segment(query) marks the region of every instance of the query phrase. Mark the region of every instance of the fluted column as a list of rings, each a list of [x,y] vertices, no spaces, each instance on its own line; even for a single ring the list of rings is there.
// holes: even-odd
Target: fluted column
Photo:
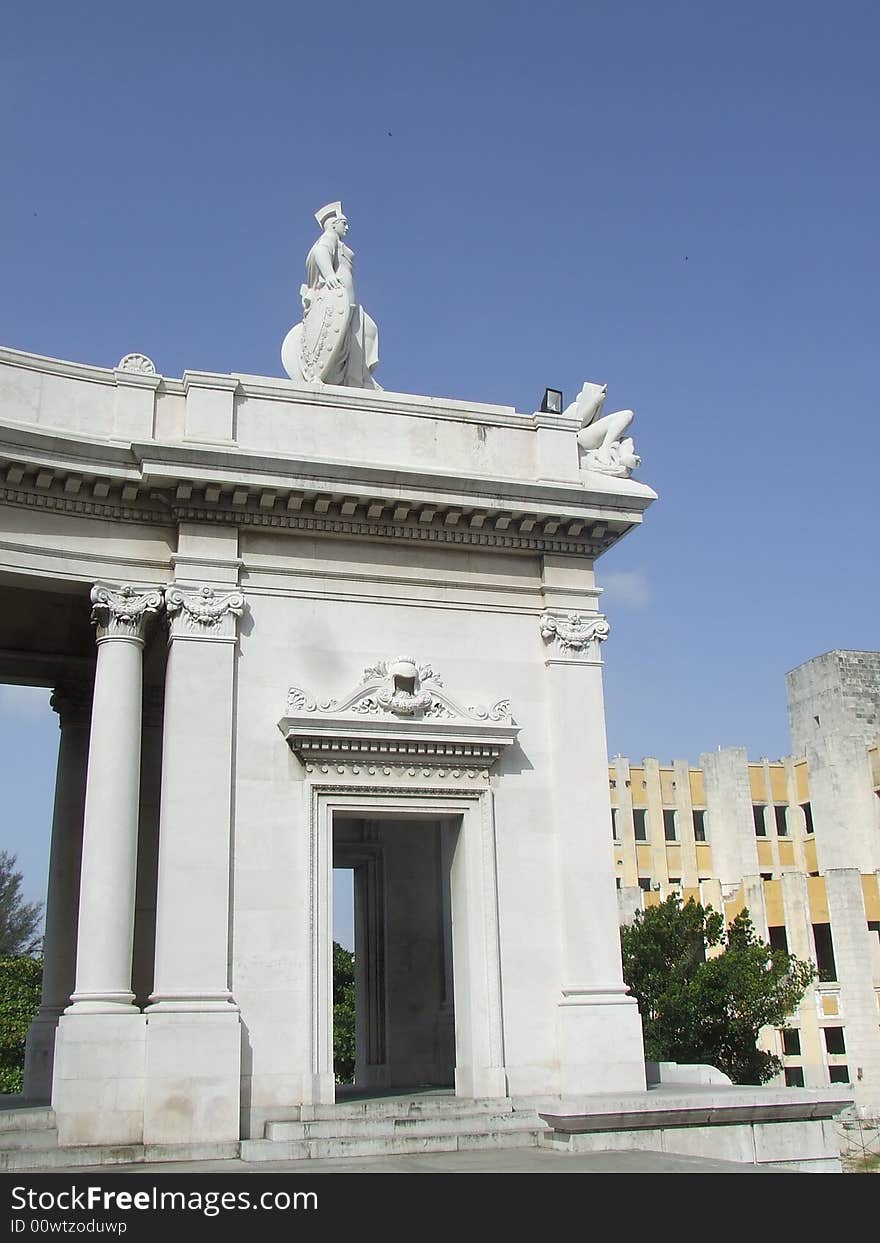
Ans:
[[[609,633],[608,623],[601,614],[548,609],[539,622],[544,643],[550,725],[552,733],[554,822],[561,894],[562,984],[559,1004],[560,1086],[563,1093],[643,1089],[645,1083],[641,1028],[636,1001],[627,995],[622,973],[614,867],[603,690],[599,644]]]
[[[74,989],[76,961],[76,938],[90,713],[92,698],[91,676],[66,674],[53,691],[51,706],[59,715],[60,736],[56,775],[44,937],[42,990],[40,1007],[28,1031],[24,1073],[24,1094],[31,1100],[49,1100],[51,1091],[56,1025]]]
[[[97,627],[98,651],[90,737],[84,820],[81,885],[77,943],[76,987],[67,1013],[134,1011],[131,984],[139,803],[143,652],[146,627],[150,618],[163,607],[160,591],[96,585],[92,590],[92,618]]]

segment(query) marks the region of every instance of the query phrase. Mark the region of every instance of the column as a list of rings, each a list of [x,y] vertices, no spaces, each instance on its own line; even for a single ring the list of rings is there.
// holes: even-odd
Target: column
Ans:
[[[637,1091],[646,1088],[641,1025],[636,1002],[627,995],[622,975],[614,865],[602,681],[599,643],[610,632],[606,619],[596,612],[579,613],[549,608],[539,620],[544,643],[550,725],[553,745],[553,807],[561,899],[562,984],[558,1010],[560,1089],[564,1095],[603,1091]]]
[[[229,986],[230,872],[234,698],[237,622],[245,607],[241,592],[204,583],[177,582],[164,593],[169,625],[169,648],[165,692],[154,982],[147,1015],[145,1143],[232,1142],[239,1137],[240,1020]]]
[[[91,674],[66,674],[53,691],[51,705],[59,717],[60,737],[56,773],[45,924],[41,1005],[28,1031],[24,1073],[24,1096],[33,1101],[50,1101],[55,1041],[58,1022],[74,988],[80,874],[90,715],[93,689]]]
[[[90,735],[85,802],[75,988],[57,1029],[53,1100],[61,1144],[128,1143],[141,1141],[143,1131],[143,1078],[144,1018],[135,1006],[131,986],[140,772],[143,649],[147,624],[163,605],[160,591],[96,584],[91,593],[98,649]]]

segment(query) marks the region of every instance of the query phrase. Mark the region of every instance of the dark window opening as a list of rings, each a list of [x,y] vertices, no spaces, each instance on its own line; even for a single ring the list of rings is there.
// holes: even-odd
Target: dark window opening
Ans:
[[[787,814],[787,808],[783,805],[775,805],[774,810],[777,836],[784,837],[788,836]]]
[[[804,1073],[802,1067],[786,1067],[784,1071],[784,1080],[786,1086],[804,1087]]]
[[[831,928],[830,923],[819,923],[812,926],[819,980],[823,982],[835,981],[837,977]]]
[[[850,1083],[848,1067],[844,1065],[829,1066],[829,1078],[831,1083]]]
[[[633,808],[634,833],[636,841],[647,841],[647,809]]]
[[[827,1054],[844,1054],[846,1051],[844,1031],[843,1027],[825,1027],[823,1030]]]
[[[681,877],[676,877],[670,876],[668,883],[672,886],[681,886]]]
[[[676,824],[676,814],[674,810],[670,809],[663,809],[664,836],[667,841],[677,841]]]
[[[869,920],[867,923],[867,928],[869,932],[873,932],[877,934],[878,938],[880,938],[880,921],[876,920]]]
[[[762,872],[760,874],[762,881],[769,881],[773,879],[773,875],[772,872]]]
[[[814,834],[814,827],[811,808],[811,804],[809,801],[800,805],[804,816],[805,824],[805,832],[808,834]]]
[[[753,814],[755,833],[756,837],[767,837],[766,827],[764,819],[764,805],[753,804]]]
[[[616,807],[612,807],[611,811],[612,827],[612,837],[614,841],[619,841],[618,816],[618,810]]]
[[[697,842],[706,842],[706,810],[696,809],[693,812],[694,837]]]
[[[787,932],[785,926],[769,926],[768,931],[769,943],[772,949],[788,953]]]
[[[800,1055],[801,1051],[800,1036],[798,1029],[783,1029],[781,1032],[783,1052],[787,1056],[795,1056]]]
[[[643,891],[650,892],[652,886],[650,877],[639,877],[638,882],[639,886]]]
[[[616,883],[616,889],[619,890],[622,888],[622,881],[620,877],[615,877]]]

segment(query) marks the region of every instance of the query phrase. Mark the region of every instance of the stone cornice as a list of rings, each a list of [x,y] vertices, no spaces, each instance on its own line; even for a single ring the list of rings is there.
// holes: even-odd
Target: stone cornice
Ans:
[[[170,525],[182,521],[214,522],[348,536],[598,556],[637,523],[654,494],[642,485],[620,480],[607,492],[585,490],[575,485],[443,476],[432,472],[383,469],[346,463],[277,459],[230,449],[217,450],[153,443],[127,446],[43,433],[8,424],[0,430],[0,502],[120,521]]]

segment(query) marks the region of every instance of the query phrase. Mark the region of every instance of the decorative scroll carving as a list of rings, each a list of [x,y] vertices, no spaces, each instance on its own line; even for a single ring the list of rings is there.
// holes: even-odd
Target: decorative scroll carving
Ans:
[[[143,639],[147,621],[163,608],[162,590],[154,589],[143,591],[129,584],[116,587],[96,585],[91,589],[92,623],[98,627],[98,639],[109,637],[122,637]]]
[[[610,632],[610,625],[602,614],[588,615],[577,613],[557,615],[545,611],[540,620],[541,636],[548,642],[555,642],[563,652],[582,652],[592,644],[607,638]]]
[[[146,355],[139,353],[129,353],[123,357],[117,365],[116,369],[132,373],[151,376],[156,375],[156,367],[152,360]]]
[[[165,607],[169,617],[179,616],[190,631],[208,631],[217,629],[227,616],[239,617],[244,613],[245,603],[243,594],[238,590],[219,592],[207,585],[194,588],[184,588],[174,585],[165,589]]]
[[[299,686],[289,688],[286,717],[278,725],[291,747],[304,764],[316,764],[323,774],[333,770],[365,779],[399,772],[418,785],[435,777],[458,779],[461,774],[486,773],[515,741],[519,726],[514,723],[509,698],[498,699],[490,706],[461,704],[444,689],[442,681],[430,664],[420,664],[408,655],[378,662],[366,668],[359,684],[344,698],[320,700]]]
[[[465,706],[453,699],[444,689],[442,680],[429,664],[419,665],[411,656],[400,656],[390,661],[380,661],[365,669],[359,687],[341,699],[316,700],[300,687],[289,688],[287,712],[316,712],[351,713],[367,716],[392,715],[401,718],[485,721],[509,724],[513,721],[509,698],[500,699],[488,707],[479,704]]]

